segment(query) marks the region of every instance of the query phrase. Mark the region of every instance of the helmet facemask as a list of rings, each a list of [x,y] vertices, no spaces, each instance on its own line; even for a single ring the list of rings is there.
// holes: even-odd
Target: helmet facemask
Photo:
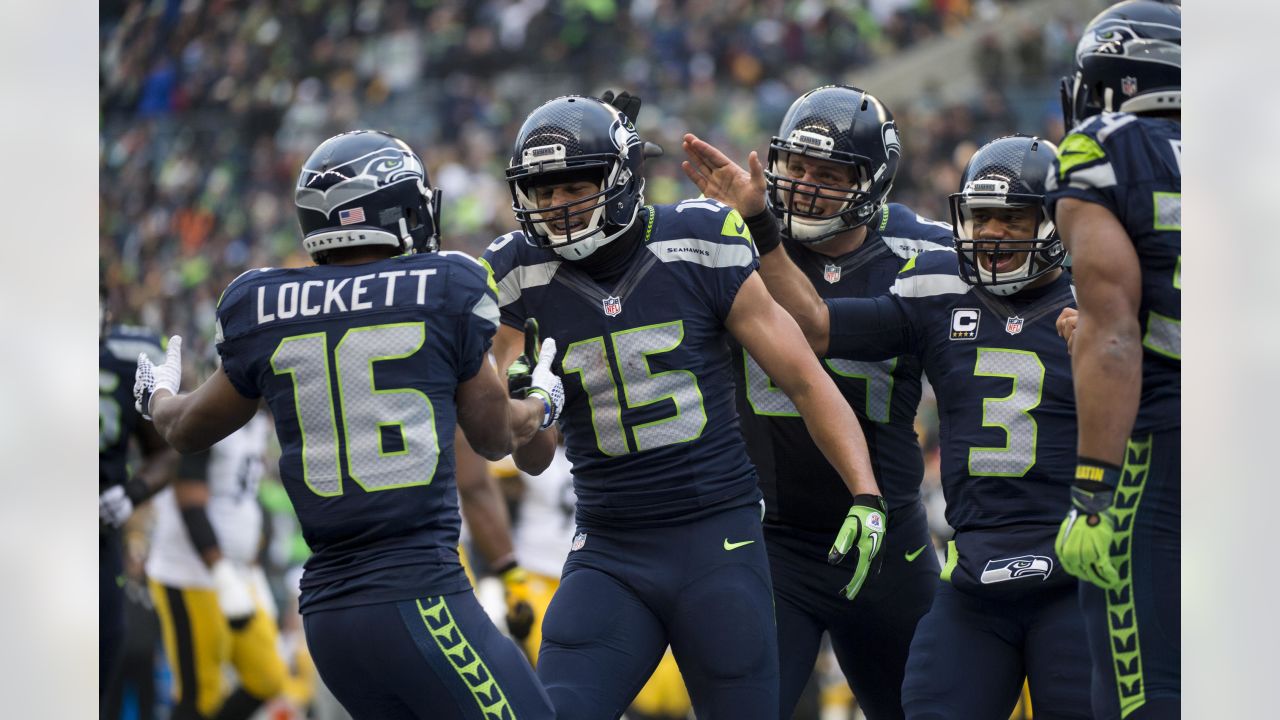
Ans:
[[[614,108],[594,98],[567,96],[546,103],[531,114],[520,131],[515,150],[506,174],[513,201],[512,208],[529,244],[550,249],[568,260],[581,260],[631,229],[643,203],[643,144],[631,123]],[[555,205],[540,206],[539,192],[546,193],[547,185],[589,184],[594,190]],[[549,203],[553,198],[544,195],[542,202]]]
[[[806,244],[817,243],[865,225],[874,218],[891,190],[903,149],[891,112],[878,99],[861,89],[843,85],[827,85],[809,91],[794,101],[783,119],[777,135],[771,138],[765,171],[768,207],[780,219],[783,233],[795,241]],[[842,166],[844,173],[824,177],[825,167],[813,168],[815,160]],[[809,166],[799,178],[786,167],[798,160]],[[828,206],[820,209],[819,201]]]
[[[1018,292],[1062,263],[1065,253],[1053,223],[1046,213],[1042,195],[1010,193],[1008,180],[996,177],[969,181],[961,193],[952,194],[949,198],[961,278],[971,285],[980,286],[997,295],[1007,296]],[[1003,238],[992,231],[983,229],[984,224],[997,223],[1004,227]]]
[[[766,172],[767,198],[770,206],[782,222],[783,230],[791,239],[804,244],[815,244],[865,224],[871,219],[889,189],[876,198],[871,192],[876,182],[870,158],[850,153],[834,152],[832,139],[821,134],[797,130],[785,141],[776,138],[771,142]],[[831,164],[829,182],[812,182],[796,178],[808,174],[803,167],[795,167],[803,157]],[[840,203],[834,210],[824,213],[817,203],[834,201]],[[827,167],[815,171],[820,176],[827,175]]]

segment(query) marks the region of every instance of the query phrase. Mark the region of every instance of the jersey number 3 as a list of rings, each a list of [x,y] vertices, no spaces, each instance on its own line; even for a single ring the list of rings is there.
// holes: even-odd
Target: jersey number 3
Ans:
[[[431,484],[440,455],[433,404],[425,393],[413,388],[376,388],[373,369],[376,362],[410,357],[425,344],[425,323],[416,322],[349,328],[329,355],[325,331],[283,338],[269,360],[275,375],[291,375],[296,412],[302,444],[303,477],[307,486],[321,497],[342,495],[342,447],[349,476],[367,492]],[[398,431],[400,441],[392,450],[383,445]],[[331,383],[330,361],[338,383]]]

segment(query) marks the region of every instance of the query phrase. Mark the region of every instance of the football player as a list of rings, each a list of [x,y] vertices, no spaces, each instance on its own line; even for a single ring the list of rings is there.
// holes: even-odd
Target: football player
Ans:
[[[911,639],[917,623],[932,603],[939,569],[920,496],[923,462],[913,422],[921,394],[920,361],[907,354],[874,362],[827,357],[823,367],[858,416],[878,482],[884,493],[893,540],[881,551],[882,564],[876,582],[859,594],[852,606],[836,592],[844,583],[840,569],[825,562],[830,536],[840,528],[849,492],[836,471],[824,458],[794,406],[745,350],[733,343],[737,402],[750,455],[759,473],[766,506],[765,535],[777,607],[781,685],[779,717],[789,718],[814,668],[822,633],[828,632],[840,667],[866,715],[873,720],[902,717],[900,692]],[[872,297],[888,292],[900,267],[921,250],[951,248],[951,229],[947,224],[923,219],[906,206],[886,202],[902,155],[892,112],[870,93],[850,86],[824,86],[804,94],[792,104],[770,146],[765,172],[767,208],[780,220],[784,249],[822,297]]]
[[[888,295],[877,298],[821,298],[785,253],[772,250],[762,254],[762,271],[771,292],[797,317],[819,354],[873,361],[910,353],[920,358],[936,393],[941,426],[942,475],[948,524],[955,528],[932,607],[920,621],[911,644],[902,697],[907,718],[1008,718],[1026,676],[1037,716],[1090,717],[1086,687],[1090,667],[1074,579],[1059,567],[1052,550],[1073,452],[1070,439],[1076,428],[1069,359],[1053,325],[1059,310],[1074,304],[1069,278],[1060,268],[1065,253],[1044,208],[1044,179],[1054,157],[1054,145],[1039,138],[1018,135],[997,139],[978,149],[966,167],[958,192],[950,196],[955,252],[925,252],[905,263]],[[686,135],[690,176],[704,189],[737,202],[744,212],[762,212],[765,177],[757,157],[750,156],[750,174],[695,137]]]
[[[295,195],[305,248],[318,265],[304,268],[251,270],[230,283],[218,302],[216,336],[222,365],[193,392],[180,394],[179,338],[175,338],[164,366],[140,358],[135,393],[163,436],[182,453],[202,450],[248,422],[265,396],[281,446],[280,474],[312,553],[305,566],[300,601],[308,647],[326,685],[355,718],[414,718],[426,715],[553,717],[550,703],[520,651],[493,626],[476,599],[457,557],[459,518],[452,445],[456,423],[474,448],[486,457],[499,458],[555,422],[564,396],[559,380],[548,368],[556,348],[548,341],[528,398],[513,401],[485,356],[499,318],[494,287],[484,265],[461,253],[438,251],[439,199],[419,158],[402,140],[378,131],[355,131],[329,138],[314,151],[302,168]]]
[[[178,456],[163,440],[151,425],[141,422],[131,397],[131,382],[139,353],[145,353],[157,361],[163,359],[164,351],[156,334],[142,327],[112,324],[108,301],[108,288],[100,282],[99,386],[100,390],[99,417],[100,441],[99,449],[100,571],[99,602],[100,631],[99,644],[99,695],[101,699],[112,682],[125,634],[124,562],[120,529],[132,514],[133,509],[167,484],[177,466]],[[141,450],[142,464],[131,472],[127,460],[131,439]]]
[[[218,718],[227,720],[248,718],[265,702],[282,692],[288,672],[279,650],[275,608],[262,569],[255,563],[262,540],[262,515],[257,496],[271,420],[260,412],[246,425],[205,451],[183,456],[175,481],[157,496],[155,522],[146,570],[173,679],[174,719]],[[228,695],[223,677],[223,666],[228,662],[234,667],[240,685]]]
[[[1132,0],[1112,6],[1089,22],[1077,47],[1075,75],[1064,80],[1064,108],[1070,128],[1048,182],[1054,218],[1072,254],[1079,295],[1078,326],[1070,338],[1080,419],[1078,453],[1069,509],[1056,546],[1065,569],[1086,581],[1080,591],[1094,663],[1093,706],[1097,718],[1177,718],[1180,708],[1180,514],[1181,6],[1145,0]]]
[[[543,104],[528,116],[518,134],[507,175],[521,230],[496,239],[484,253],[497,278],[502,323],[493,345],[500,367],[508,367],[521,350],[521,329],[531,315],[564,352],[556,364],[565,377],[565,412],[561,426],[576,488],[576,533],[561,581],[543,624],[538,670],[560,718],[617,718],[671,645],[699,718],[775,718],[778,705],[778,671],[771,583],[761,524],[760,492],[733,409],[731,355],[723,339],[729,334],[749,350],[801,412],[854,499],[833,553],[856,555],[849,595],[856,594],[884,537],[885,511],[854,415],[807,347],[793,320],[773,302],[756,272],[757,259],[747,226],[737,212],[714,200],[696,199],[658,206],[644,205],[643,146],[631,118],[596,98],[566,95]],[[555,438],[543,434],[514,454],[518,467],[533,474],[543,471],[555,454]]]

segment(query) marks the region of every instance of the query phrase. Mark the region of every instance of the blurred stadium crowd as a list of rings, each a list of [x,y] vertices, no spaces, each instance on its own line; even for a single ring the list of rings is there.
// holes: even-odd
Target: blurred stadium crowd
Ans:
[[[323,138],[356,127],[382,128],[406,139],[422,156],[443,198],[444,247],[479,254],[492,238],[516,228],[503,175],[512,140],[527,111],[555,95],[625,89],[644,98],[639,134],[666,147],[669,156],[647,163],[648,201],[662,203],[697,194],[679,170],[679,137],[688,129],[739,157],[764,148],[790,103],[802,92],[831,82],[859,85],[863,71],[931,42],[984,26],[967,57],[967,65],[950,70],[979,89],[958,100],[939,83],[905,103],[891,103],[906,150],[892,197],[935,219],[946,220],[946,195],[955,191],[963,164],[979,144],[1013,131],[1063,137],[1055,80],[1069,68],[1080,25],[1078,18],[1053,15],[1010,27],[998,21],[1021,3],[989,0],[867,0],[830,3],[813,0],[413,0],[403,3],[384,0],[108,0],[100,4],[100,273],[117,320],[183,335],[194,377],[203,377],[213,361],[214,308],[222,288],[248,268],[310,264],[300,242],[291,192],[302,161]],[[267,482],[262,497],[275,522],[267,565],[283,600],[284,574],[307,556],[279,482]],[[936,418],[926,405],[918,419],[936,490]],[[138,539],[132,560],[137,573],[144,548]],[[929,509],[943,532],[940,505]]]
[[[298,242],[291,190],[302,159],[325,137],[355,127],[383,128],[404,138],[423,155],[435,184],[444,191],[444,238],[447,246],[477,253],[494,237],[515,228],[503,174],[514,133],[529,110],[556,94],[625,88],[645,99],[640,134],[677,152],[681,133],[692,129],[740,157],[766,143],[792,99],[828,81],[858,85],[859,69],[970,22],[999,17],[1007,7],[987,0],[879,1],[829,4],[809,1],[523,0],[384,2],[134,0],[101,5],[100,259],[118,317],[183,335],[193,356],[212,357],[213,310],[218,291],[245,268],[308,263]],[[945,196],[955,188],[963,161],[979,143],[1014,130],[1061,138],[1054,79],[1068,66],[1078,24],[1050,18],[1048,23],[983,38],[962,75],[978,73],[984,89],[964,102],[945,102],[940,91],[893,107],[906,148],[893,199],[945,221]],[[668,203],[693,191],[670,156],[649,163],[649,200]]]

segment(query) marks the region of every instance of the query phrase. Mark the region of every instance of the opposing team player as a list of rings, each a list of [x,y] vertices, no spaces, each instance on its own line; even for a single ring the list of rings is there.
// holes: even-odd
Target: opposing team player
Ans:
[[[1090,664],[1076,597],[1076,581],[1059,567],[1052,550],[1073,452],[1075,421],[1069,358],[1053,324],[1060,309],[1074,304],[1069,278],[1060,267],[1065,253],[1044,210],[1044,179],[1054,157],[1054,145],[1035,137],[1009,136],[980,147],[966,167],[959,192],[950,197],[956,252],[924,252],[905,264],[887,297],[822,299],[782,251],[762,255],[762,271],[771,292],[797,317],[820,354],[873,361],[909,353],[920,357],[937,395],[942,439],[942,471],[948,523],[956,529],[931,609],[920,622],[911,645],[902,696],[908,718],[1008,718],[1026,676],[1036,713],[1053,717],[1090,717],[1086,690]],[[763,173],[753,154],[750,175],[702,141],[687,135],[691,175],[704,189],[722,191],[748,213],[762,207]]]
[[[145,353],[159,362],[164,355],[158,335],[142,327],[111,324],[107,286],[100,284],[99,387],[100,391],[99,414],[100,443],[99,450],[100,571],[99,602],[100,631],[99,640],[99,695],[101,699],[112,682],[123,646],[125,631],[124,563],[120,528],[130,517],[136,504],[143,502],[170,481],[178,462],[178,454],[167,446],[151,425],[142,422],[133,405],[130,389],[139,353]],[[127,464],[131,439],[140,447],[142,464],[132,472]]]
[[[789,718],[813,670],[823,632],[828,632],[842,671],[866,715],[873,719],[902,717],[900,692],[912,634],[933,600],[939,570],[920,497],[923,462],[913,423],[921,392],[920,361],[910,354],[875,362],[828,358],[824,368],[858,416],[880,488],[884,491],[893,541],[881,551],[882,564],[876,582],[859,593],[852,606],[834,591],[842,586],[840,570],[824,562],[830,538],[841,526],[848,491],[837,472],[822,456],[795,407],[742,348],[734,346],[737,401],[749,453],[759,473],[766,506],[765,535],[777,607],[780,667],[780,717]],[[871,94],[850,86],[825,86],[806,93],[793,103],[771,143],[765,172],[768,210],[780,219],[784,249],[822,297],[873,297],[888,292],[900,267],[921,250],[951,248],[951,227],[924,219],[904,205],[886,203],[902,153],[891,111]]]
[[[618,718],[671,644],[699,718],[774,718],[778,703],[778,671],[771,585],[761,527],[760,492],[733,410],[731,356],[723,340],[728,333],[742,343],[790,396],[847,486],[853,506],[837,540],[836,556],[855,555],[853,595],[884,538],[885,514],[855,417],[807,347],[796,324],[772,301],[755,271],[757,260],[746,225],[738,214],[715,200],[687,200],[674,205],[646,206],[643,201],[643,144],[629,118],[599,99],[567,95],[533,110],[519,131],[507,176],[522,230],[497,239],[484,254],[498,281],[503,326],[495,338],[495,356],[504,368],[519,354],[525,317],[537,316],[543,332],[565,350],[559,362],[566,379],[565,415],[561,422],[575,483],[577,531],[561,582],[544,621],[538,672],[561,718]],[[537,473],[552,460],[555,438],[542,435],[514,454],[520,468]]]
[[[174,482],[155,499],[156,517],[146,569],[172,675],[175,719],[219,718],[228,720],[250,717],[263,703],[282,692],[288,671],[279,650],[274,605],[263,573],[256,561],[262,538],[262,513],[256,496],[272,421],[260,412],[246,425],[205,451],[184,456]],[[240,686],[227,694],[223,674],[229,662],[235,669]]]
[[[1103,11],[1088,24],[1077,47],[1075,76],[1064,81],[1064,106],[1070,128],[1049,181],[1050,198],[1063,239],[1072,253],[1079,294],[1078,327],[1071,340],[1079,424],[1078,464],[1071,493],[1071,508],[1058,537],[1057,550],[1065,569],[1083,579],[1081,594],[1094,663],[1093,706],[1097,718],[1178,717],[1180,694],[1180,514],[1181,6],[1145,0],[1129,0]]]
[[[357,131],[332,137],[317,148],[302,168],[295,197],[306,248],[318,267],[251,270],[230,283],[217,306],[217,346],[223,363],[196,391],[178,395],[181,368],[174,338],[167,363],[157,368],[141,357],[135,393],[163,436],[183,453],[201,450],[249,422],[263,396],[271,409],[281,447],[280,473],[312,552],[302,576],[300,605],[309,648],[325,683],[355,718],[553,716],[549,702],[520,651],[494,627],[475,598],[457,556],[459,518],[452,446],[456,422],[474,448],[487,457],[501,457],[555,421],[563,395],[559,380],[548,369],[555,345],[548,341],[543,363],[533,370],[531,397],[513,401],[485,356],[499,317],[492,281],[483,265],[462,253],[436,252],[439,195],[429,185],[421,160],[401,140],[381,132]]]

